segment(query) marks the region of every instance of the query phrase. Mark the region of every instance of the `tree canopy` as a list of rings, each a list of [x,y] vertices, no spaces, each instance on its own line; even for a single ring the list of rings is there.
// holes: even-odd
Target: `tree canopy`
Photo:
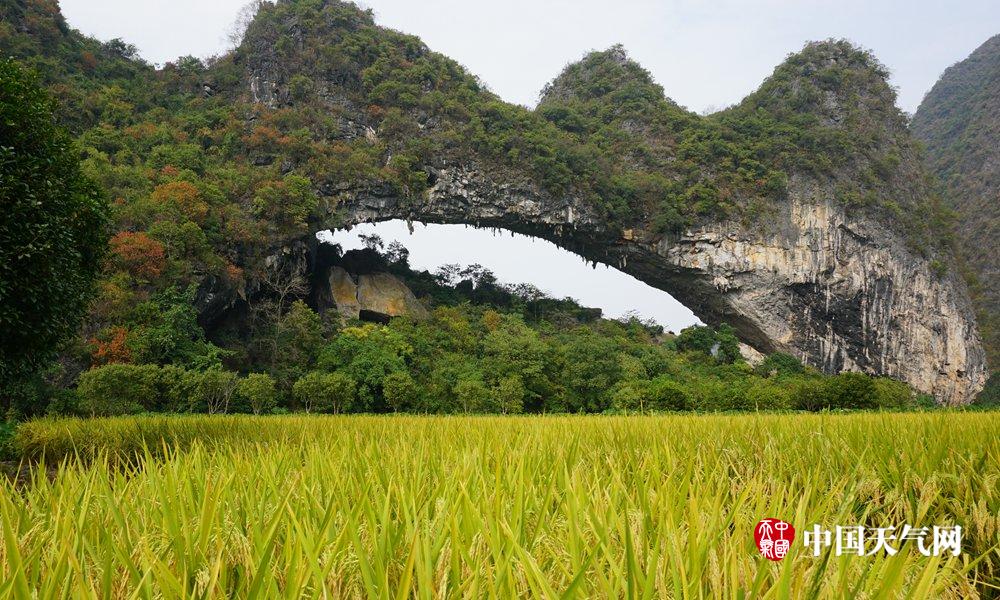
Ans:
[[[33,76],[10,59],[0,60],[0,375],[0,390],[31,373],[54,355],[61,343],[75,332],[88,305],[106,241],[107,204],[98,187],[81,173],[78,151],[68,134],[54,122],[52,101]]]

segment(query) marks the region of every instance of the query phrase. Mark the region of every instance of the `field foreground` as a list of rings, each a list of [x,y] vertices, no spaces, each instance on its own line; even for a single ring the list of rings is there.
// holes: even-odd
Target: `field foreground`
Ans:
[[[28,478],[0,478],[0,597],[151,597],[368,598],[495,597],[693,598],[994,597],[999,593],[1000,414],[906,414],[616,417],[147,417],[94,420],[35,421],[22,426],[17,442],[24,455],[39,464]],[[962,555],[927,557],[905,542],[897,555],[837,556],[828,548],[815,558],[800,537],[813,526],[963,526]],[[787,520],[798,532],[788,556],[781,563],[762,559],[752,538],[756,523],[767,516]]]

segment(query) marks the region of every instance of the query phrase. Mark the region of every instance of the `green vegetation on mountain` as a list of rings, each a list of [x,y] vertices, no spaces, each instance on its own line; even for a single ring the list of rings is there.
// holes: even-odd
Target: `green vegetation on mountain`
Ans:
[[[420,198],[433,182],[435,169],[450,161],[480,161],[528,178],[547,193],[583,199],[613,227],[648,227],[667,236],[693,223],[726,219],[758,226],[780,205],[798,177],[835,183],[837,199],[853,210],[867,211],[905,234],[915,247],[932,256],[947,237],[945,219],[910,156],[912,148],[883,69],[870,55],[842,41],[811,44],[781,65],[759,90],[735,108],[700,118],[666,99],[661,88],[619,48],[592,54],[570,67],[548,87],[537,111],[504,103],[454,61],[431,51],[415,37],[376,26],[370,12],[336,0],[285,0],[261,3],[238,48],[208,62],[186,56],[157,70],[140,60],[134,48],[119,40],[100,43],[67,26],[54,0],[0,0],[0,52],[33,69],[61,102],[62,121],[79,137],[84,173],[111,196],[113,230],[95,301],[74,345],[6,403],[28,408],[40,396],[72,400],[52,390],[72,387],[81,372],[110,365],[170,365],[203,374],[226,368],[272,376],[284,402],[293,404],[301,367],[280,364],[279,356],[308,357],[316,347],[314,319],[293,279],[275,281],[275,251],[336,223],[338,198],[343,190],[386,186],[401,198]],[[545,387],[545,378],[513,370],[474,373],[444,401],[473,406],[494,394],[522,399],[528,409],[604,410],[614,403],[593,391],[616,378],[602,372],[578,374],[582,381],[566,398]],[[344,349],[324,353],[326,370],[353,372],[360,406],[369,411],[393,408],[383,389],[345,359]],[[253,395],[255,404],[270,405],[261,379],[251,395],[230,390],[238,381],[191,382],[200,407]],[[210,300],[228,294],[248,318],[239,332],[207,323]],[[321,346],[352,343],[370,334],[392,347],[396,325],[345,327],[336,338],[324,331]],[[596,356],[627,334],[606,325],[586,325],[583,341],[559,341],[555,346],[593,343]],[[376,358],[388,377],[402,361],[413,376],[434,376],[401,353]],[[535,325],[503,313],[504,335],[542,335]],[[454,340],[434,346],[435,360],[446,361],[459,352]],[[480,323],[485,307],[463,311],[464,321]],[[396,376],[389,388],[409,394],[411,382]],[[137,408],[128,398],[119,408]],[[551,336],[574,335],[558,329]]]
[[[956,227],[990,367],[995,371],[1000,369],[1000,237],[1000,132],[1000,36],[995,36],[983,44],[966,59],[948,68],[923,101],[913,118],[912,129],[915,135],[926,144],[928,165],[939,175],[944,185],[948,203],[958,214]]]

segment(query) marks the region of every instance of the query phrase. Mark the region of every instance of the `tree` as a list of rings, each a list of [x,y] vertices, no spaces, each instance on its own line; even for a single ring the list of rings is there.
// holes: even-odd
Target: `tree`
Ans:
[[[319,200],[313,190],[312,183],[309,179],[298,175],[290,174],[285,176],[282,180],[270,182],[259,188],[253,202],[253,210],[257,217],[267,219],[283,229],[295,231],[304,227],[308,219],[317,209]]]
[[[523,381],[519,375],[511,375],[500,380],[493,391],[494,402],[497,410],[502,414],[518,414],[523,412],[524,408],[524,399],[526,394],[526,390]]]
[[[305,375],[295,382],[293,386],[293,396],[300,406],[308,413],[315,411],[320,412],[331,412],[336,414],[350,410],[354,402],[356,385],[353,379],[347,375],[339,372],[327,373],[313,371]]]
[[[270,297],[251,304],[252,321],[256,339],[264,354],[271,371],[276,373],[280,357],[279,354],[283,337],[282,321],[289,301],[304,295],[310,290],[304,272],[305,267],[299,261],[288,264],[280,260],[274,260],[266,263],[257,277],[263,288],[270,292]]]
[[[786,353],[776,352],[767,356],[754,370],[763,377],[801,374],[805,370],[801,361],[795,357]]]
[[[154,204],[159,207],[176,211],[181,217],[189,219],[199,224],[203,224],[208,214],[209,209],[208,204],[201,198],[201,193],[195,185],[186,181],[174,181],[157,186],[151,194],[151,199]]]
[[[900,409],[905,408],[913,404],[916,396],[915,392],[906,384],[902,382],[887,378],[876,378],[873,383],[875,387],[877,399],[877,403],[880,408]]]
[[[694,326],[684,329],[675,341],[676,349],[683,351],[695,351],[714,357],[717,362],[728,364],[739,362],[742,358],[739,347],[739,341],[733,328],[727,324],[723,324],[716,330],[703,326]]]
[[[575,394],[576,410],[587,412],[600,412],[608,408],[610,400],[610,391],[621,377],[621,367],[618,354],[618,349],[613,340],[599,334],[588,328],[580,328],[567,338],[567,343],[563,346],[564,364],[564,383]]]
[[[973,402],[973,406],[980,407],[1000,407],[1000,372],[995,372],[988,380],[986,385]]]
[[[611,392],[611,401],[615,409],[623,411],[629,411],[636,410],[640,412],[645,412],[649,407],[650,381],[640,379],[638,380],[624,380],[619,382]]]
[[[818,411],[829,406],[828,388],[824,380],[820,378],[808,378],[796,382],[792,390],[792,396],[793,406],[799,410]]]
[[[865,374],[853,372],[845,372],[827,379],[828,400],[830,408],[849,409],[870,409],[877,408],[877,390],[873,379]]]
[[[256,415],[272,412],[277,405],[278,393],[274,379],[270,375],[259,373],[251,373],[245,378],[240,380],[237,385],[236,392],[251,411]]]
[[[383,381],[383,393],[387,404],[393,411],[400,412],[408,410],[418,404],[415,401],[419,391],[417,385],[411,376],[405,371],[397,371],[387,375]]]
[[[660,376],[652,381],[649,390],[650,400],[653,408],[658,410],[679,411],[688,409],[690,400],[689,395],[684,386],[665,376]]]
[[[137,304],[132,311],[127,347],[134,363],[176,364],[198,369],[220,368],[222,359],[227,353],[204,339],[204,332],[197,320],[198,316],[194,304],[196,289],[192,287],[185,291],[171,288],[154,295],[150,300]]]
[[[136,233],[123,231],[111,238],[109,245],[115,260],[116,265],[141,281],[146,282],[156,279],[162,274],[166,264],[166,257],[163,245],[143,232]]]
[[[320,369],[331,372],[339,370],[350,376],[358,384],[357,394],[361,410],[382,411],[389,409],[385,402],[383,387],[385,378],[392,373],[407,370],[406,360],[412,353],[412,348],[402,336],[391,328],[369,324],[362,327],[344,329],[333,341],[321,351],[317,364]]]
[[[235,373],[230,372],[219,369],[211,369],[201,372],[189,372],[192,390],[191,399],[196,406],[210,414],[227,413],[229,409],[232,397],[237,388],[238,378]]]
[[[92,295],[94,282],[107,241],[107,203],[95,184],[81,173],[78,154],[67,133],[53,122],[53,103],[34,78],[12,61],[0,59],[0,141],[0,218],[0,390],[4,390],[15,381],[29,376],[52,358],[61,344],[77,330]]]
[[[279,318],[277,330],[277,340],[273,366],[275,375],[284,390],[313,366],[323,341],[323,325],[320,316],[301,300],[295,300],[286,314]]]
[[[716,341],[714,332],[710,327],[695,325],[682,330],[675,340],[676,348],[680,351],[688,351],[699,352],[710,356]]]
[[[135,365],[111,364],[84,372],[80,377],[77,390],[79,397],[81,410],[92,416],[107,416],[138,413],[151,408],[158,400],[159,369],[152,365]]]
[[[459,406],[464,413],[470,413],[482,411],[486,405],[489,398],[489,390],[481,379],[463,379],[456,384],[454,391],[459,403]]]

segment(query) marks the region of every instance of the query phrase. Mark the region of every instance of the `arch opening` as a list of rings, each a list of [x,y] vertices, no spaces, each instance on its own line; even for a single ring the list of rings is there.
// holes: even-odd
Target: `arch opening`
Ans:
[[[315,235],[320,242],[340,245],[344,251],[356,250],[364,247],[362,236],[377,235],[387,244],[398,242],[409,250],[409,263],[414,270],[434,272],[444,265],[480,265],[491,271],[502,284],[531,284],[553,298],[572,298],[584,306],[601,309],[604,316],[611,318],[635,317],[654,321],[668,331],[678,332],[687,327],[703,323],[692,311],[667,292],[649,285],[607,264],[592,262],[547,240],[501,228],[491,229],[459,224],[411,223],[398,219],[374,223],[365,223],[346,229],[320,231]]]

